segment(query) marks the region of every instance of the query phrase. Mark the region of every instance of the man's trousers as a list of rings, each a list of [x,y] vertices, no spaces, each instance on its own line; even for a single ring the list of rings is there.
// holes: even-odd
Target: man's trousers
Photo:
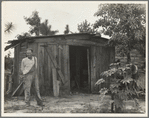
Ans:
[[[39,90],[39,81],[36,73],[35,72],[31,72],[27,74],[26,74],[24,78],[24,88],[25,98],[25,102],[28,104],[30,104],[30,96],[31,94],[30,95],[31,88],[32,88],[35,98],[37,102],[37,104],[41,104],[42,102]]]

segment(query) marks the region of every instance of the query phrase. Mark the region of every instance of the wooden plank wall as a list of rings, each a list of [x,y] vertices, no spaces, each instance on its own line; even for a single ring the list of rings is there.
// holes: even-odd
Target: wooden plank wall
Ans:
[[[62,55],[61,59],[62,57],[62,65],[61,69],[62,67],[62,72],[64,75],[66,82],[63,86],[61,86],[63,92],[61,93],[64,94],[68,94],[70,91],[70,76],[69,61],[69,46],[67,45],[63,45]]]
[[[96,66],[99,66],[97,65],[96,64],[96,47],[95,46],[91,46],[91,91],[92,93],[98,90],[95,86],[96,80],[97,80],[96,77]]]
[[[18,61],[19,63],[19,56],[20,46],[19,44],[16,48],[15,46],[14,55],[14,69],[13,82],[13,91],[18,87],[16,86],[20,83],[18,83],[18,78],[19,66]]]
[[[45,64],[44,59],[45,55],[44,48],[40,46],[45,44],[43,43],[38,43],[38,50],[37,48],[38,52],[38,58],[37,56],[38,60],[38,71],[39,83],[40,91],[41,95],[45,95],[43,94],[44,92],[44,84],[45,82],[44,79],[45,81],[44,76],[44,72],[45,74],[44,70],[45,72],[44,67]]]
[[[50,42],[52,39],[49,40],[49,42],[45,42],[44,38],[43,40],[42,38],[43,42],[41,40],[37,40],[33,43],[26,44],[26,48],[28,47],[33,48],[34,52],[34,54],[37,58],[38,62],[38,75],[39,79],[40,91],[41,95],[53,95],[53,87],[52,74],[52,70],[53,66],[51,61],[49,57],[45,51],[44,47],[42,47],[40,46]],[[113,50],[104,48],[105,47],[99,46],[91,46],[90,51],[91,70],[91,90],[92,92],[97,91],[103,86],[97,87],[94,86],[95,82],[100,78],[101,71],[102,72],[108,68],[108,66],[113,59],[111,57],[114,55]],[[48,49],[49,47],[51,50],[52,55],[56,58],[56,60],[60,67],[65,78],[66,82],[63,86],[61,82],[60,89],[60,94],[66,94],[70,92],[70,81],[69,54],[69,45],[65,45],[67,44],[63,45],[59,45],[63,48],[61,49],[57,47],[59,46],[55,45],[48,45]],[[15,62],[21,61],[24,55],[25,47],[22,46],[20,50],[19,47],[16,47],[15,55],[19,57],[15,58]],[[16,63],[15,66],[16,70],[15,72],[17,76],[18,74],[18,72],[17,72],[20,67],[20,65],[18,68]],[[60,80],[59,76],[58,75],[58,80]],[[57,39],[53,39],[53,40],[57,40],[58,41]],[[18,56],[19,54],[20,52],[20,56]],[[18,84],[18,82],[15,83]]]
[[[97,46],[99,47],[92,46],[91,49],[91,89],[92,93],[96,92],[95,93],[99,92],[100,89],[104,87],[109,87],[110,81],[109,79],[106,79],[106,82],[98,86],[95,86],[95,84],[97,81],[97,80],[101,78],[100,75],[102,72],[108,70],[109,64],[113,62],[114,62],[115,58],[115,52],[114,48],[110,47],[106,48],[108,47],[101,47]]]
[[[13,81],[13,85],[12,89],[14,89],[11,91],[14,91],[20,83],[21,82],[20,79],[21,65],[21,63],[22,59],[26,57],[26,52],[25,54],[27,47],[27,42],[23,42],[25,43],[22,43],[18,45],[15,47],[14,56],[14,70]]]
[[[44,45],[48,43],[49,42],[38,42],[37,40],[37,45],[38,45],[37,49],[36,49],[38,53],[37,54],[39,66],[38,67],[39,79],[40,87],[40,91],[41,95],[53,95],[53,86],[52,71],[53,65],[47,53],[44,48],[40,45]],[[58,80],[60,80],[60,94],[65,94],[69,93],[70,89],[70,82],[69,75],[70,77],[69,62],[69,46],[67,45],[58,45],[62,47],[62,49],[58,48],[58,46],[56,45],[48,45],[48,49],[49,49],[59,65],[60,69],[61,69],[63,74],[64,74],[65,79],[67,80],[65,84],[63,86],[61,80],[59,76],[57,74]]]

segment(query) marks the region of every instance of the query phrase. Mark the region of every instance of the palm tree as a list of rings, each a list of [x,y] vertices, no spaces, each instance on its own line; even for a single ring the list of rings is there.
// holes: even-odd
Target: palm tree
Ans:
[[[4,32],[7,33],[7,32],[9,33],[13,32],[11,31],[15,29],[13,28],[15,28],[13,23],[11,22],[9,22],[5,24],[5,28]]]

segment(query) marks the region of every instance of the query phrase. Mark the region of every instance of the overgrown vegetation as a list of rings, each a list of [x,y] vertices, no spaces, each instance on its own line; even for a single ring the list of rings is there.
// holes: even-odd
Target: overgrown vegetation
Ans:
[[[103,77],[97,81],[95,85],[99,85],[103,83],[104,83],[106,78],[110,79],[111,82],[109,88],[102,88],[100,91],[100,93],[103,97],[104,99],[105,94],[109,92],[113,101],[111,104],[111,112],[123,112],[124,105],[124,101],[130,100],[134,100],[138,105],[138,101],[137,98],[144,93],[144,91],[140,85],[140,82],[138,80],[138,76],[137,67],[134,65],[130,64],[126,64],[126,66],[125,67],[121,67],[119,62],[115,63],[110,64],[110,69],[101,73],[101,77]]]

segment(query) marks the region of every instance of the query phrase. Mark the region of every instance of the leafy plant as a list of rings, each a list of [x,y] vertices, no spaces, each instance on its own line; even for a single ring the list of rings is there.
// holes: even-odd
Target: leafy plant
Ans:
[[[124,106],[124,101],[131,99],[135,100],[139,95],[139,86],[138,77],[133,75],[136,74],[137,74],[136,66],[131,64],[127,64],[125,67],[121,67],[120,64],[121,63],[114,63],[110,64],[110,69],[101,73],[101,76],[102,78],[98,80],[95,84],[96,85],[100,85],[100,84],[105,82],[106,78],[109,78],[111,80],[110,87],[108,88],[103,88],[98,92],[102,95],[105,96],[105,94],[109,92],[113,101],[113,103],[111,105],[111,110],[112,112],[122,112],[122,110]],[[114,107],[115,107],[115,111],[114,111]]]

